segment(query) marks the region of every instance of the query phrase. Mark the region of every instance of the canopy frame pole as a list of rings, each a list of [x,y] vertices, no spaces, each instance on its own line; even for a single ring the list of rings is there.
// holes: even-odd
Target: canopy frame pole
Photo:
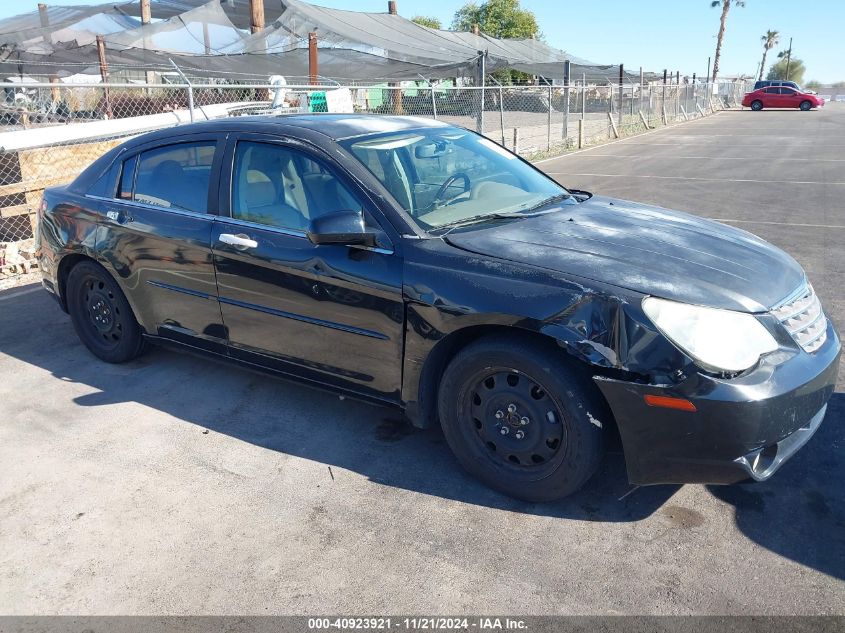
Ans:
[[[430,99],[432,110],[432,114],[435,121],[438,117],[437,112],[436,101],[434,87],[434,83],[429,79],[422,75],[423,74],[418,73],[419,77],[428,84],[430,93]]]
[[[251,19],[250,29],[252,34],[254,34],[263,30],[265,26],[264,0],[249,0]]]
[[[99,68],[101,77],[103,84],[106,116],[111,119],[113,115],[110,101],[109,88],[109,75],[106,57],[106,49],[104,37],[101,35],[96,35],[96,43],[98,54]]]
[[[312,86],[316,86],[318,81],[319,68],[318,53],[318,36],[316,31],[312,31],[308,33],[308,54],[309,76],[309,82]]]
[[[142,25],[142,27],[151,23],[151,9],[150,0],[140,0],[140,14]],[[145,81],[148,85],[155,83],[155,75],[154,71],[147,70],[145,73]],[[147,50],[146,39],[144,41],[144,49]]]
[[[190,121],[192,124],[194,121],[194,110],[193,87],[189,79],[172,59],[169,60],[171,64],[186,84],[188,95],[188,101]]]

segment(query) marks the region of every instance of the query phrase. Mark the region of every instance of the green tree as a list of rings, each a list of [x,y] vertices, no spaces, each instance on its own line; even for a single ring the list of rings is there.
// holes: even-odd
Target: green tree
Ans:
[[[779,42],[779,31],[768,30],[765,35],[760,38],[763,44],[764,51],[760,68],[758,80],[762,80],[768,51],[775,47]]]
[[[460,31],[470,31],[476,24],[482,33],[497,38],[532,38],[543,39],[535,16],[532,12],[521,7],[519,0],[486,0],[479,5],[472,2],[466,4],[455,13],[452,23],[452,29]],[[496,81],[505,85],[524,83],[531,79],[531,75],[516,70],[502,69],[490,74]]]
[[[793,56],[789,61],[789,70],[787,76],[787,58],[785,53],[778,55],[779,59],[770,69],[767,75],[767,79],[772,80],[787,80],[796,82],[800,85],[802,83],[805,70],[803,61]]]
[[[717,77],[719,66],[722,46],[725,34],[727,19],[732,4],[741,7],[745,6],[745,0],[712,0],[711,5],[713,8],[721,6],[722,10],[720,20],[720,27],[718,33],[712,75],[712,81],[715,82]]]
[[[477,24],[482,32],[495,38],[523,38],[540,37],[540,32],[535,15],[530,11],[522,8],[518,0],[487,0],[480,4],[470,3],[466,4],[455,13],[452,24],[453,30],[468,31]]]
[[[441,29],[442,27],[440,20],[434,17],[422,16],[415,16],[410,20],[417,24],[433,29]]]
[[[807,89],[810,90],[817,91],[821,89],[822,85],[819,81],[815,80],[810,80],[803,86]]]

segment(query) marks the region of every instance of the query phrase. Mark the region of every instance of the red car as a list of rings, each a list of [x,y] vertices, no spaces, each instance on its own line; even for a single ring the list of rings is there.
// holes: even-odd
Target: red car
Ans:
[[[769,86],[746,94],[743,99],[742,105],[756,111],[766,108],[798,108],[805,111],[824,105],[825,100],[817,95],[803,92],[787,86]]]

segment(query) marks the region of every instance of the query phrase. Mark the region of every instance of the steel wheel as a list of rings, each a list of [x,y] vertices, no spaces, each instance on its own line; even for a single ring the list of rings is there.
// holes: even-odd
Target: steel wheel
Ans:
[[[492,371],[481,377],[467,395],[468,406],[477,438],[496,459],[511,467],[536,469],[553,461],[560,452],[564,443],[565,435],[561,412],[544,387],[528,376],[515,371],[503,370]]]
[[[114,292],[105,286],[104,281],[88,274],[80,286],[81,295],[80,302],[85,308],[88,319],[87,323],[94,338],[105,350],[111,350],[119,346],[124,332],[124,320],[119,307],[116,304]]]
[[[141,329],[122,291],[110,274],[100,265],[92,261],[83,261],[74,266],[67,277],[67,305],[75,330],[82,341],[93,354],[106,362],[119,363],[135,358],[143,351],[144,343]]]

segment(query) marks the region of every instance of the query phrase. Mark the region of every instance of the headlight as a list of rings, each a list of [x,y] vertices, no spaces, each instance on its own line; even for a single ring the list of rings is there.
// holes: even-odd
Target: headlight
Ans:
[[[761,355],[775,350],[779,345],[762,324],[751,314],[691,305],[647,296],[642,303],[644,312],[664,335],[705,370],[716,372],[740,372],[753,366]]]

